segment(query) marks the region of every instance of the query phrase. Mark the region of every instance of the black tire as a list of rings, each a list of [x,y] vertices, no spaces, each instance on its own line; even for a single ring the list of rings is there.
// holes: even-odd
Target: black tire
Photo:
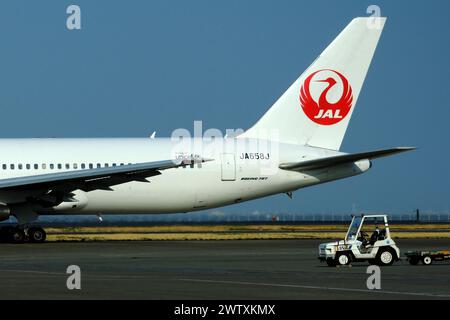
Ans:
[[[433,260],[432,259],[430,256],[423,256],[422,259],[422,263],[425,265],[431,265]]]
[[[45,230],[39,227],[33,227],[29,229],[28,230],[28,237],[30,242],[35,243],[43,243],[46,239],[46,234]]]
[[[348,253],[343,253],[336,255],[335,261],[336,265],[349,265],[351,262],[351,255]]]
[[[335,260],[334,260],[330,258],[326,259],[326,264],[330,267],[335,267],[336,265],[336,264]]]
[[[22,243],[25,241],[25,234],[23,230],[19,228],[13,228],[10,230],[9,237],[9,241],[12,243],[17,243],[15,244]]]
[[[411,258],[409,259],[409,263],[412,265],[417,265],[419,263],[420,259],[416,257]]]
[[[389,266],[393,264],[396,258],[396,254],[394,252],[391,248],[380,248],[376,258],[376,264],[379,266]]]

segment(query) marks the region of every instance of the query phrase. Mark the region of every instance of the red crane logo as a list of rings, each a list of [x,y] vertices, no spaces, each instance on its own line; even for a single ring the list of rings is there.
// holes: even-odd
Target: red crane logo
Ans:
[[[353,99],[352,89],[347,79],[342,74],[337,71],[329,69],[321,69],[309,75],[305,80],[301,88],[300,95],[300,101],[302,109],[309,119],[320,125],[332,125],[338,123],[346,117],[352,107]],[[311,80],[316,76],[321,80],[314,80],[313,83],[318,82],[329,83],[321,93],[317,101],[314,100],[310,91]],[[332,88],[338,83],[339,80],[342,85],[342,95],[336,102],[330,103],[327,98],[327,95]],[[328,73],[328,77],[320,79],[320,73],[324,72]]]

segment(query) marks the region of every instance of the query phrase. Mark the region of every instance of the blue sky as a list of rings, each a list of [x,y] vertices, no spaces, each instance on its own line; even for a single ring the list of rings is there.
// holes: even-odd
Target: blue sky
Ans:
[[[388,20],[344,141],[343,151],[354,152],[401,145],[419,146],[419,151],[376,161],[372,170],[362,176],[297,191],[291,201],[284,195],[227,207],[223,211],[238,212],[249,210],[269,211],[336,212],[359,210],[408,212],[417,208],[444,211],[450,210],[450,103],[449,90],[450,68],[450,25],[448,1],[195,1],[16,1],[0,2],[1,58],[0,88],[1,137],[144,137],[156,129],[158,136],[169,136],[174,128],[192,128],[194,120],[202,120],[204,128],[248,128],[258,119],[353,17],[366,15],[367,5],[378,4]],[[82,12],[82,31],[69,31],[66,27],[66,7],[71,4],[80,5]]]

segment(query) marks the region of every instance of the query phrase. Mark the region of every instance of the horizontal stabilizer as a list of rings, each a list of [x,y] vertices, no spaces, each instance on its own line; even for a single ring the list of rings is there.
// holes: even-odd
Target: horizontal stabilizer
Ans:
[[[298,171],[303,170],[310,170],[333,166],[338,164],[349,163],[361,160],[368,159],[374,159],[378,158],[392,155],[416,149],[414,147],[399,147],[395,148],[359,153],[351,154],[347,154],[310,160],[300,162],[292,163],[288,163],[280,164],[279,169]]]

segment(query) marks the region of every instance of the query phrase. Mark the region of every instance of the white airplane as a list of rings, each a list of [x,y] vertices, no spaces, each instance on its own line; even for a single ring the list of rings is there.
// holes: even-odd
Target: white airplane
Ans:
[[[45,230],[34,224],[38,215],[75,214],[178,213],[223,206],[281,193],[291,194],[297,189],[360,174],[368,170],[373,159],[415,149],[405,147],[350,154],[340,152],[340,147],[383,28],[386,18],[355,18],[273,105],[253,127],[236,136],[192,138],[158,138],[88,139],[0,139],[2,154],[0,168],[0,221],[6,220],[12,215],[18,219],[18,225],[8,229],[8,237],[15,242],[43,242],[46,237]]]

